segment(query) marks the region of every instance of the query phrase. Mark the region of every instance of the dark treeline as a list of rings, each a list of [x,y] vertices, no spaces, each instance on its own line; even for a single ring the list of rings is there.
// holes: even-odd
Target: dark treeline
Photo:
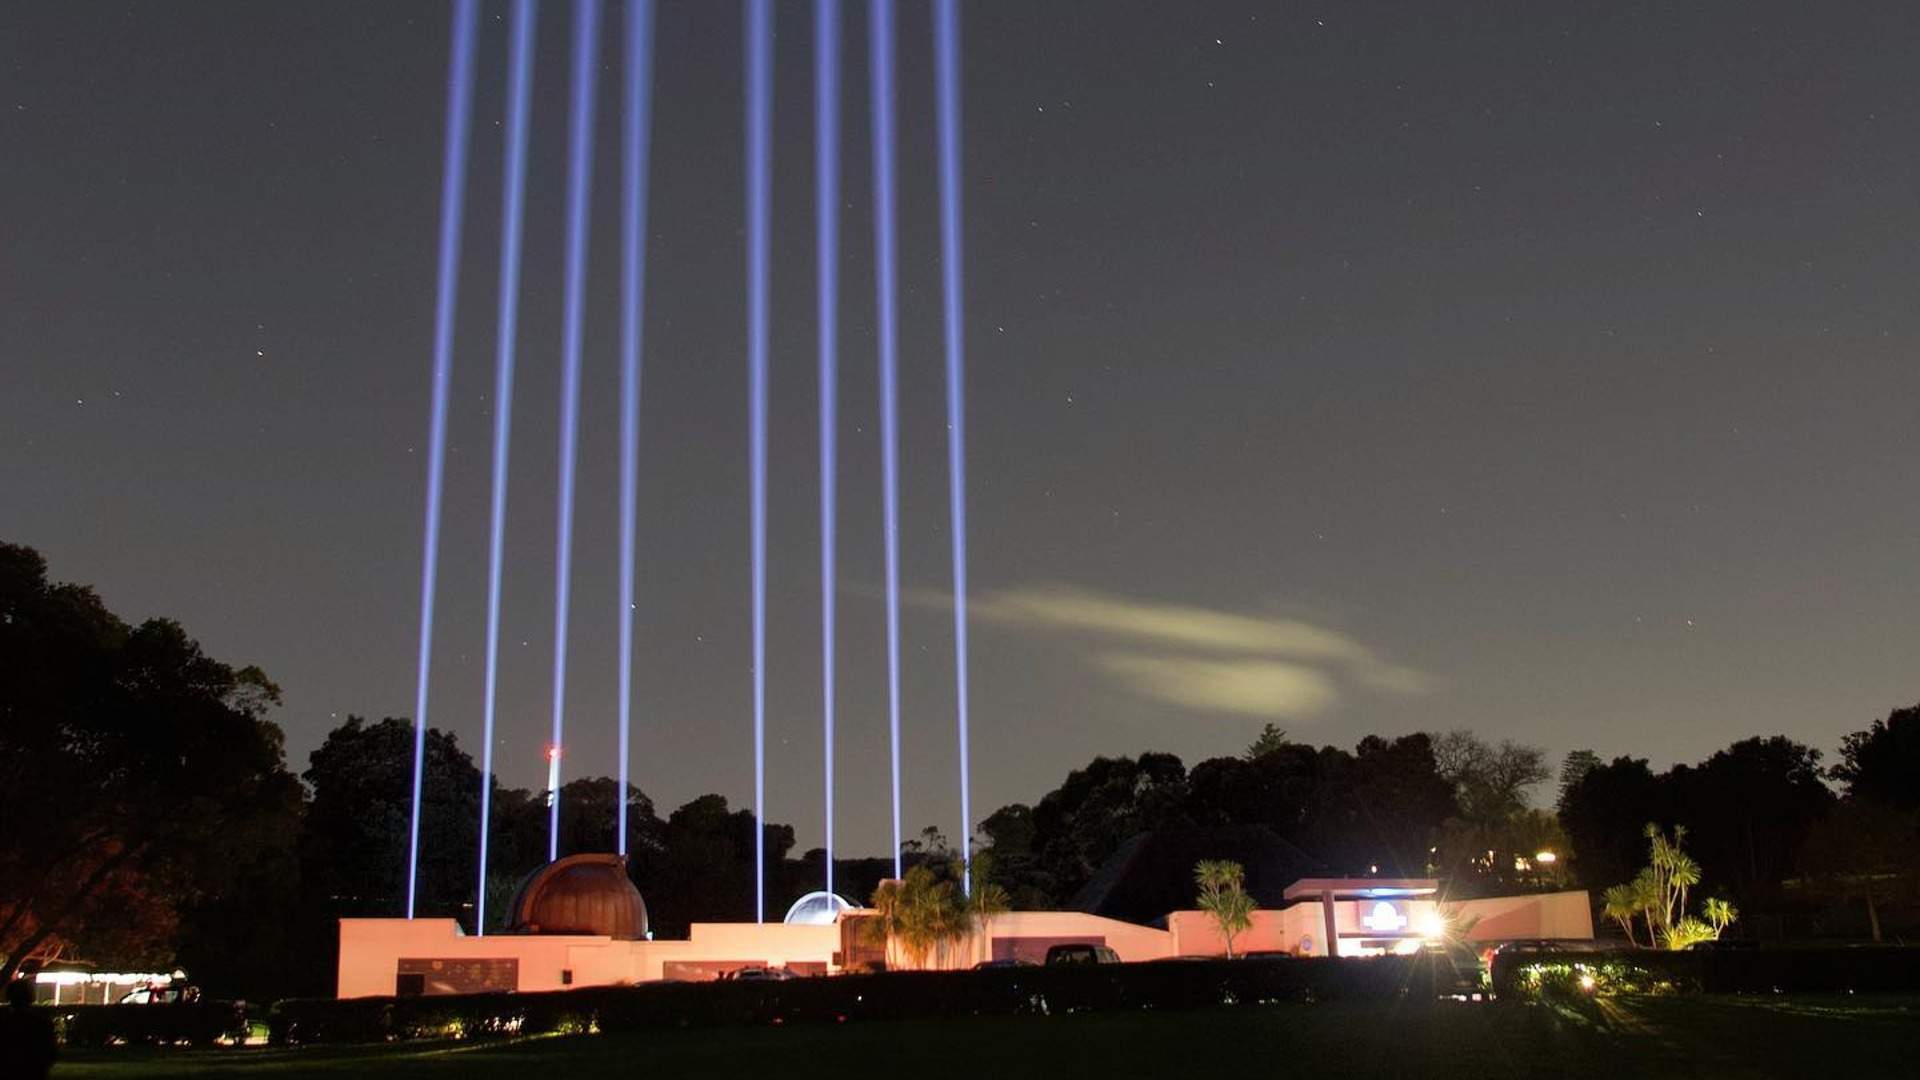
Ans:
[[[184,966],[211,994],[260,997],[331,993],[339,918],[403,913],[411,796],[412,726],[406,719],[350,719],[330,733],[297,776],[286,763],[281,729],[267,717],[280,693],[259,669],[230,667],[206,656],[178,624],[161,618],[132,626],[109,612],[91,589],[47,581],[45,561],[30,548],[0,543],[0,982],[25,964],[77,958],[126,967]],[[755,817],[709,794],[661,816],[645,793],[634,787],[628,805],[630,867],[647,900],[656,933],[680,936],[692,920],[751,920]],[[456,917],[471,931],[475,914],[480,772],[453,735],[430,729],[425,744],[417,915]],[[544,861],[547,839],[546,795],[491,782],[488,929],[504,928],[517,883]],[[614,850],[619,788],[614,780],[588,777],[562,787],[560,849],[569,852]],[[824,880],[823,852],[796,853],[792,826],[765,825],[769,918]],[[836,860],[836,882],[843,893],[864,899],[893,868],[890,858]],[[905,853],[913,861],[942,856],[946,839],[929,829]]]
[[[127,965],[179,963],[214,995],[264,997],[331,992],[338,917],[399,915],[404,903],[413,729],[407,719],[350,719],[330,733],[297,776],[286,764],[280,729],[267,717],[279,693],[263,673],[209,659],[174,622],[123,623],[85,587],[49,583],[42,558],[28,548],[0,544],[0,968],[60,956]],[[1096,759],[1032,804],[1003,806],[980,823],[976,844],[992,852],[990,872],[1018,909],[1064,905],[1129,838],[1154,829],[1267,828],[1331,873],[1442,877],[1453,896],[1579,886],[1598,894],[1633,877],[1647,853],[1643,825],[1679,826],[1702,871],[1702,893],[1738,902],[1745,932],[1768,936],[1903,936],[1920,923],[1920,705],[1849,735],[1830,769],[1819,751],[1782,736],[1744,739],[1698,763],[1655,772],[1644,758],[1567,754],[1551,809],[1538,805],[1554,774],[1540,749],[1456,732],[1363,738],[1350,749],[1294,741],[1270,725],[1242,755],[1186,765],[1170,753]],[[823,880],[822,852],[794,853],[794,832],[708,794],[664,814],[636,787],[628,799],[629,865],[661,936],[683,934],[689,922],[751,919],[755,828],[766,829],[769,917]],[[426,736],[418,912],[474,922],[481,776],[454,736],[433,729]],[[515,886],[545,859],[547,816],[544,794],[491,784],[488,929],[504,926]],[[561,850],[612,851],[619,789],[608,778],[583,778],[561,789]],[[836,861],[835,881],[843,895],[864,900],[892,869],[891,857]],[[931,828],[907,847],[909,860],[946,858],[949,841]]]

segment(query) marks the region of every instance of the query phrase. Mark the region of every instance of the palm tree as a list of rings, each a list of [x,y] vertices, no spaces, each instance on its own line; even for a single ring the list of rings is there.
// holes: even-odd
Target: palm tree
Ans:
[[[965,902],[968,917],[970,933],[980,933],[988,930],[992,918],[1010,910],[1011,904],[1010,895],[1003,886],[988,880],[991,865],[990,854],[982,853],[974,858],[970,874],[972,888]]]
[[[1710,898],[1703,903],[1703,917],[1711,929],[1714,940],[1719,940],[1724,929],[1738,918],[1737,908],[1729,901],[1719,898]]]
[[[1251,927],[1255,901],[1245,890],[1243,866],[1235,862],[1220,860],[1199,861],[1195,869],[1195,879],[1200,888],[1197,905],[1211,916],[1226,942],[1227,958],[1234,958],[1233,943],[1236,936]]]
[[[910,868],[903,879],[882,882],[870,901],[876,913],[876,930],[885,937],[889,967],[949,967],[972,939],[986,928],[992,917],[1010,910],[1008,894],[1001,886],[983,880],[986,868],[976,859],[975,884],[970,896],[963,893],[954,879],[940,875],[924,864]]]
[[[1669,859],[1668,878],[1677,897],[1677,910],[1684,915],[1687,904],[1687,894],[1690,887],[1700,884],[1702,873],[1699,864],[1689,855],[1679,849],[1676,835],[1676,843]]]
[[[871,925],[881,938],[881,943],[886,955],[887,967],[892,968],[897,964],[905,900],[905,882],[895,879],[881,881],[872,895],[869,905],[875,910],[875,919]]]
[[[1658,875],[1650,866],[1642,869],[1628,886],[1633,895],[1636,907],[1641,913],[1648,926],[1650,947],[1657,944],[1661,929],[1666,925],[1661,917],[1664,889]]]
[[[1637,947],[1637,940],[1632,922],[1642,909],[1633,887],[1628,884],[1618,884],[1607,888],[1603,894],[1602,912],[1604,916],[1612,919],[1622,928],[1628,939],[1630,946]]]

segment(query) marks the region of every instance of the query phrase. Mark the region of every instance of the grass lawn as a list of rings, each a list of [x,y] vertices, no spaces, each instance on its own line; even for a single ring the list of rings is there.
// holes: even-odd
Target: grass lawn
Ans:
[[[1745,1077],[1815,1076],[1855,1078],[1920,1075],[1920,997],[1692,997],[1606,1000],[1584,1011],[1520,1005],[1320,1005],[1171,1012],[1104,1013],[1051,1018],[989,1018],[540,1038],[508,1043],[447,1043],[294,1050],[102,1051],[71,1055],[55,1068],[55,1077],[133,1078],[138,1077],[453,1077],[576,1080],[597,1077],[803,1078],[894,1075],[999,1080],[1021,1077],[1185,1077],[1203,1072],[1246,1079],[1311,1072],[1335,1080],[1363,1077],[1532,1077],[1562,1075]]]

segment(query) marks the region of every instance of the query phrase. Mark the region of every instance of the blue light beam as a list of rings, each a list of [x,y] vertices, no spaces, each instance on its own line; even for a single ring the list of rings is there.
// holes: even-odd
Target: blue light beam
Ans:
[[[934,37],[945,344],[956,687],[963,883],[971,895],[971,843],[966,556],[966,503],[964,413],[964,345],[962,323],[963,252],[961,239],[959,33],[957,0],[934,0]]]
[[[620,617],[618,677],[619,777],[617,848],[619,855],[628,854],[628,802],[632,692],[635,550],[642,337],[644,326],[644,251],[649,167],[654,0],[628,0],[627,13],[625,108],[623,148],[623,198],[620,446],[621,450],[620,528]]]
[[[755,922],[765,922],[765,600],[769,255],[770,204],[772,24],[771,0],[745,0],[746,213],[748,226],[747,253],[751,581],[752,595],[752,668],[755,846]]]
[[[823,748],[825,892],[833,892],[835,717],[837,422],[837,341],[839,196],[840,10],[838,0],[815,0],[816,197],[818,302],[820,504],[822,621]]]
[[[448,106],[444,150],[433,352],[418,665],[413,737],[412,792],[408,850],[406,918],[413,919],[416,907],[422,790],[442,496],[449,388],[451,376],[465,182],[470,131],[473,59],[477,0],[456,0],[453,13],[448,83]]]
[[[594,114],[601,5],[598,0],[578,0],[575,12],[567,190],[563,314],[562,383],[556,570],[551,748],[557,750],[563,747],[578,416]],[[557,859],[560,800],[557,780],[550,799],[549,861]]]
[[[899,625],[897,388],[895,181],[894,0],[869,0],[869,24],[876,300],[876,317],[881,449],[891,808],[894,878],[902,877],[900,726],[900,636]]]
[[[477,937],[485,934],[486,906],[499,640],[512,406],[515,373],[528,120],[537,18],[534,0],[514,0],[510,27],[508,96],[506,118],[502,232],[495,391],[495,410],[489,538],[488,585],[478,861],[475,926]]]

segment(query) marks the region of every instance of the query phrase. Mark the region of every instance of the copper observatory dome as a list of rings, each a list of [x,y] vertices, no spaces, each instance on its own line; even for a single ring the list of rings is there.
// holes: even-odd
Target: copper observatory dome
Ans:
[[[648,916],[643,897],[627,875],[625,856],[613,854],[576,854],[551,862],[528,877],[517,890],[512,904],[513,920],[510,932],[532,934],[571,934],[606,936],[622,940],[645,939],[648,931]]]

